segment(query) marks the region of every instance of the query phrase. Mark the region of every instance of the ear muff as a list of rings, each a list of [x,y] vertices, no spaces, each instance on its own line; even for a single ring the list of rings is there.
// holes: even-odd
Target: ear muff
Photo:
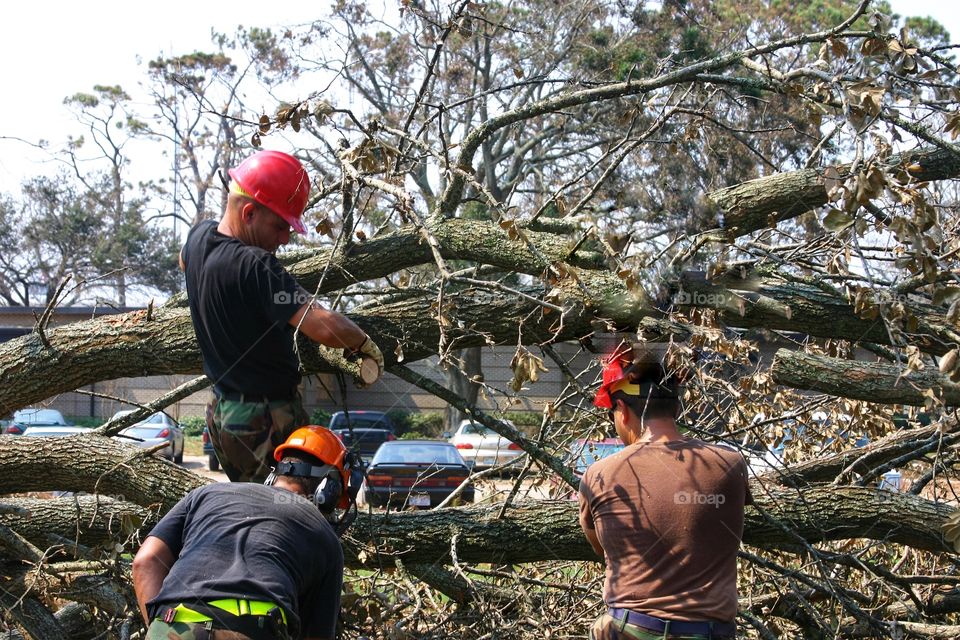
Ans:
[[[348,477],[347,496],[350,503],[355,503],[361,486],[364,480],[364,466],[362,458],[355,452],[349,452],[345,459],[345,467],[348,471]]]
[[[324,513],[332,513],[340,500],[342,493],[342,489],[340,473],[336,468],[331,466],[320,482],[311,498],[315,505]]]

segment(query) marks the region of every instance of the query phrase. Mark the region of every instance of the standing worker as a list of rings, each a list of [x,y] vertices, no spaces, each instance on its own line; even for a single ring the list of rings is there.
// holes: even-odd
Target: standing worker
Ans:
[[[334,639],[343,578],[343,554],[339,539],[350,520],[335,520],[335,509],[355,509],[355,496],[361,480],[358,461],[328,429],[314,426],[297,429],[273,454],[278,464],[265,485],[249,483],[214,483],[194,490],[170,510],[149,534],[133,560],[133,583],[141,613],[148,627],[147,640],[253,640]]]
[[[231,179],[225,212],[219,223],[205,220],[192,229],[180,254],[180,264],[186,275],[186,287],[191,315],[203,361],[204,372],[214,383],[216,402],[209,430],[210,439],[224,471],[232,481],[263,481],[269,471],[271,453],[294,429],[308,422],[297,387],[301,379],[294,341],[295,329],[321,344],[362,356],[366,384],[371,384],[383,373],[384,359],[378,347],[356,324],[340,313],[324,309],[288,273],[274,255],[276,250],[289,242],[291,229],[304,234],[305,228],[301,219],[310,191],[309,177],[297,158],[278,151],[258,151],[228,172]]]
[[[653,351],[623,346],[604,364],[603,381],[593,404],[607,410],[626,448],[589,466],[582,478],[580,489],[580,524],[595,553],[605,558],[606,567],[603,597],[608,610],[595,621],[590,633],[592,640],[717,639],[735,638],[737,554],[742,536],[745,504],[751,504],[746,463],[739,451],[680,435],[675,421],[680,411],[677,383]]]

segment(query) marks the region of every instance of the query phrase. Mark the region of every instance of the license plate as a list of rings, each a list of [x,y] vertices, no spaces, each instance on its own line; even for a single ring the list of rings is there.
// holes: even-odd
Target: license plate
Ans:
[[[430,496],[427,494],[411,494],[409,500],[409,504],[412,506],[430,506]]]

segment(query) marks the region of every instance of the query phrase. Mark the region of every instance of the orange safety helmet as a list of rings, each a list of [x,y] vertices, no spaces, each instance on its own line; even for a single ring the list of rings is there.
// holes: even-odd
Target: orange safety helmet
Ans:
[[[228,174],[233,179],[232,191],[252,198],[272,211],[290,224],[297,233],[303,234],[306,230],[301,218],[307,202],[310,189],[310,180],[300,161],[288,154],[279,151],[263,150],[255,153],[244,160],[238,167],[228,170]]]
[[[305,426],[294,431],[285,442],[277,447],[274,452],[274,457],[277,462],[281,461],[286,452],[297,451],[308,454],[331,466],[335,467],[339,473],[341,482],[341,488],[336,508],[345,509],[349,507],[350,497],[348,490],[350,486],[350,471],[347,460],[348,452],[345,446],[335,434],[323,426]]]

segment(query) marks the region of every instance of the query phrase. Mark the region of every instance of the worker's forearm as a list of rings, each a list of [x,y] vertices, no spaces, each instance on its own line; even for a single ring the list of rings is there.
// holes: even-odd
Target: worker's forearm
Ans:
[[[150,622],[147,610],[147,603],[159,593],[168,570],[160,560],[146,560],[134,565],[133,576],[134,588],[139,608],[146,625],[149,626]]]
[[[295,314],[290,324],[298,328],[312,340],[329,347],[354,350],[358,349],[367,337],[364,331],[347,317],[339,313],[323,309],[317,306],[306,305]]]

